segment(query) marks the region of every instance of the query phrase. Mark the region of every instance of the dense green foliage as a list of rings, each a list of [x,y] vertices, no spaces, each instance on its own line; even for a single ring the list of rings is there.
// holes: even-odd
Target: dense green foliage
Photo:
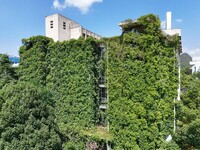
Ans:
[[[14,68],[11,67],[11,62],[9,60],[8,56],[4,54],[0,54],[0,90],[5,86],[10,83],[12,83],[16,82],[17,78],[17,76]],[[0,94],[0,110],[1,112],[2,105],[5,101],[1,96]]]
[[[0,149],[19,150],[46,150],[52,149],[56,150],[61,149],[61,144],[62,146],[61,140],[59,136],[57,126],[54,121],[55,117],[53,109],[54,107],[54,103],[51,95],[48,91],[43,88],[37,87],[29,83],[23,82],[19,82],[16,84],[11,84],[0,91],[1,98],[7,101],[3,105],[2,110],[0,114],[1,118],[0,119]]]
[[[99,70],[100,48],[98,42],[91,38],[85,40],[81,38],[77,40],[73,40],[62,42],[54,42],[50,39],[42,36],[35,37],[28,38],[23,40],[23,45],[20,49],[20,60],[19,72],[21,81],[28,81],[38,86],[42,85],[46,87],[53,92],[52,96],[55,101],[55,106],[56,122],[59,126],[59,127],[65,135],[65,139],[64,142],[67,142],[66,146],[69,147],[71,142],[76,143],[76,149],[80,149],[85,146],[85,137],[80,140],[80,136],[77,136],[76,132],[74,128],[78,128],[79,132],[95,126],[98,121],[99,111],[98,88]]]
[[[17,78],[14,68],[11,67],[11,62],[9,60],[8,56],[4,54],[0,54],[0,89],[4,87],[3,86],[7,84],[16,80]]]
[[[61,42],[53,43],[49,46],[50,52],[48,59],[49,68],[50,72],[47,77],[47,86],[55,91],[57,102],[56,110],[58,122],[73,126],[90,127],[95,124],[97,118],[96,118],[98,107],[98,80],[99,76],[98,65],[99,60],[100,50],[97,44],[93,39],[90,38],[86,40],[82,39],[77,40],[73,40],[60,43]]]
[[[152,149],[167,150],[192,149],[200,149],[200,134],[199,130],[200,126],[200,88],[200,74],[191,75],[183,74],[182,79],[182,102],[176,103],[177,115],[177,132],[173,135],[173,124],[174,116],[173,112],[174,104],[174,100],[177,96],[178,76],[176,55],[178,48],[179,38],[176,36],[171,37],[163,34],[160,28],[160,20],[154,15],[150,14],[137,19],[137,23],[128,20],[128,25],[124,28],[122,36],[103,39],[101,42],[91,38],[66,41],[62,42],[54,42],[50,38],[39,36],[23,39],[23,45],[20,49],[20,63],[17,76],[6,55],[0,54],[0,149],[14,149],[18,150],[25,149],[62,149],[71,150],[94,149],[106,149],[106,141],[110,142],[114,150],[148,150]],[[105,127],[94,127],[100,124],[99,99],[99,88],[98,81],[101,74],[106,74],[106,84],[108,89],[107,106],[107,120],[109,123],[109,133]],[[105,45],[105,53],[103,59],[101,54],[100,43]],[[174,139],[170,142],[166,142],[166,139],[171,134]]]
[[[138,19],[140,27],[136,32],[128,32],[123,35],[123,40],[121,44],[114,41],[120,41],[118,40],[110,40],[108,43],[108,76],[109,98],[109,112],[108,117],[110,125],[110,131],[113,135],[114,139],[113,145],[114,149],[141,149],[145,150],[152,149],[159,149],[168,135],[172,133],[173,125],[173,103],[177,90],[177,63],[176,56],[177,42],[176,37],[168,37],[162,34],[159,28],[160,26],[160,21],[156,16],[149,14],[151,15],[144,16]]]
[[[22,40],[23,46],[20,47],[20,52],[19,50],[20,56],[20,61],[19,72],[20,80],[27,81],[34,83],[36,85],[46,85],[46,78],[49,72],[48,67],[47,57],[49,52],[48,45],[51,42],[53,42],[53,40],[49,38],[42,36],[35,36],[37,37],[32,37],[28,39],[24,39]]]
[[[45,85],[53,91],[54,91],[54,96],[56,100],[56,107],[57,121],[62,124],[62,123],[75,126],[89,127],[96,122],[96,117],[98,105],[98,85],[97,83],[99,74],[98,69],[98,65],[100,50],[97,44],[93,39],[89,38],[87,40],[81,39],[62,42],[53,42],[48,38],[40,36],[22,40],[24,45],[20,48],[20,57],[21,59],[19,71],[20,73],[20,80],[30,81],[39,84]]]
[[[182,87],[183,91],[181,96],[181,100],[182,101],[177,104],[177,127],[176,140],[182,149],[200,149],[200,130],[199,132],[200,126],[200,80],[199,72],[196,74],[190,75],[182,73]]]

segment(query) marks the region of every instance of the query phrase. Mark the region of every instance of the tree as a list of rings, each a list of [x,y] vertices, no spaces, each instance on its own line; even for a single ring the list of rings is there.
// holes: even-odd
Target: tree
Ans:
[[[177,105],[177,127],[176,140],[179,145],[183,149],[199,149],[200,147],[200,138],[199,140],[200,135],[199,131],[200,125],[200,84],[199,75],[198,73],[193,75],[182,72],[182,91],[181,100]]]
[[[0,149],[19,150],[23,149],[28,150],[32,149],[35,150],[43,150],[48,149],[57,150],[61,149],[61,145],[62,145],[60,137],[58,128],[54,121],[55,120],[54,109],[55,102],[53,101],[52,96],[44,87],[34,86],[33,84],[26,82],[19,82],[16,84],[11,84],[0,91],[0,96],[6,101],[3,105],[2,110],[0,113]]]
[[[16,82],[17,78],[16,72],[15,71],[13,67],[12,69],[11,62],[9,60],[8,56],[4,54],[0,54],[0,90],[5,86],[10,83],[15,82]],[[4,100],[1,96],[0,94],[0,110],[1,112],[2,105],[5,101]]]
[[[53,42],[53,40],[47,37],[41,36],[34,36],[27,39],[23,39],[22,41],[23,45],[20,48],[19,55],[20,53],[20,58],[19,75],[19,79],[23,81],[28,81],[33,83],[36,85],[46,85],[46,78],[49,72],[48,68],[47,57],[49,53],[48,45],[52,42]]]
[[[16,74],[14,68],[12,68],[11,63],[9,60],[8,56],[4,54],[0,54],[0,89],[4,87],[3,86],[11,82],[13,82],[17,79],[17,75]]]
[[[53,92],[53,99],[55,99],[55,107],[56,121],[58,124],[59,128],[66,136],[68,140],[65,141],[69,147],[70,145],[70,141],[74,143],[79,147],[84,145],[82,141],[77,139],[82,139],[75,136],[74,130],[75,126],[79,128],[79,131],[82,130],[94,127],[98,120],[99,101],[98,94],[99,65],[100,53],[100,49],[98,41],[97,41],[92,38],[73,40],[61,42],[52,42],[52,40],[46,37],[37,36],[23,40],[23,45],[20,49],[20,58],[21,60],[19,69],[20,77],[20,81],[29,81],[35,85],[39,86],[43,85],[49,89]],[[70,131],[65,132],[66,129]],[[76,139],[75,143],[74,139]]]

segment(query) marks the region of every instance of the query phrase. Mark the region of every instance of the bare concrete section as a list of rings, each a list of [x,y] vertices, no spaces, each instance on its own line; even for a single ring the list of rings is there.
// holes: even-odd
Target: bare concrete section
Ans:
[[[45,19],[45,32],[46,36],[51,38],[55,41],[61,41],[61,42],[66,40],[75,39],[79,39],[77,38],[82,37],[86,38],[90,36],[91,36],[96,39],[100,39],[101,37],[101,36],[97,34],[82,27],[81,25],[74,21],[70,19],[59,14],[52,14],[54,15],[46,16]]]

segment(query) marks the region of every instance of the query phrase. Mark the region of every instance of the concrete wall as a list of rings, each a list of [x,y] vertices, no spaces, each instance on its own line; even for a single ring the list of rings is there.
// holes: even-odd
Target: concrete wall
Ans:
[[[46,16],[45,21],[45,32],[46,36],[51,38],[55,41],[58,41],[58,21],[57,17],[58,19],[58,14],[54,14],[56,15]],[[51,28],[51,21],[53,21],[53,28]]]
[[[82,36],[82,28],[81,27],[77,27],[75,28],[71,28],[70,32],[71,30],[71,34],[70,39],[77,39]]]
[[[165,33],[171,36],[176,34],[180,36],[181,36],[181,29],[166,29],[168,30],[163,30]]]
[[[86,38],[88,36],[91,36],[97,39],[99,39],[102,37],[90,31],[85,29],[79,25],[79,24],[72,20],[68,18],[58,14],[53,14],[55,15],[47,16],[45,20],[45,24],[46,36],[52,38],[53,38],[54,41],[62,41],[60,42],[67,40],[73,39],[77,39],[81,36],[83,35],[83,32],[84,30],[86,34]],[[51,28],[51,21],[53,21],[53,28]],[[65,24],[65,29],[63,25],[63,24]]]
[[[70,30],[69,29],[70,23],[67,19],[60,15],[58,15],[58,41],[62,41],[61,42],[65,40],[69,40],[70,38]],[[63,27],[63,23],[65,23],[65,30]]]

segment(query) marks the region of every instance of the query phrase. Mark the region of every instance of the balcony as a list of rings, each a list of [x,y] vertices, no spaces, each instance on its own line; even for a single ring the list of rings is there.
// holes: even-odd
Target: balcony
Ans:
[[[99,108],[102,109],[106,109],[106,104],[100,104]]]

